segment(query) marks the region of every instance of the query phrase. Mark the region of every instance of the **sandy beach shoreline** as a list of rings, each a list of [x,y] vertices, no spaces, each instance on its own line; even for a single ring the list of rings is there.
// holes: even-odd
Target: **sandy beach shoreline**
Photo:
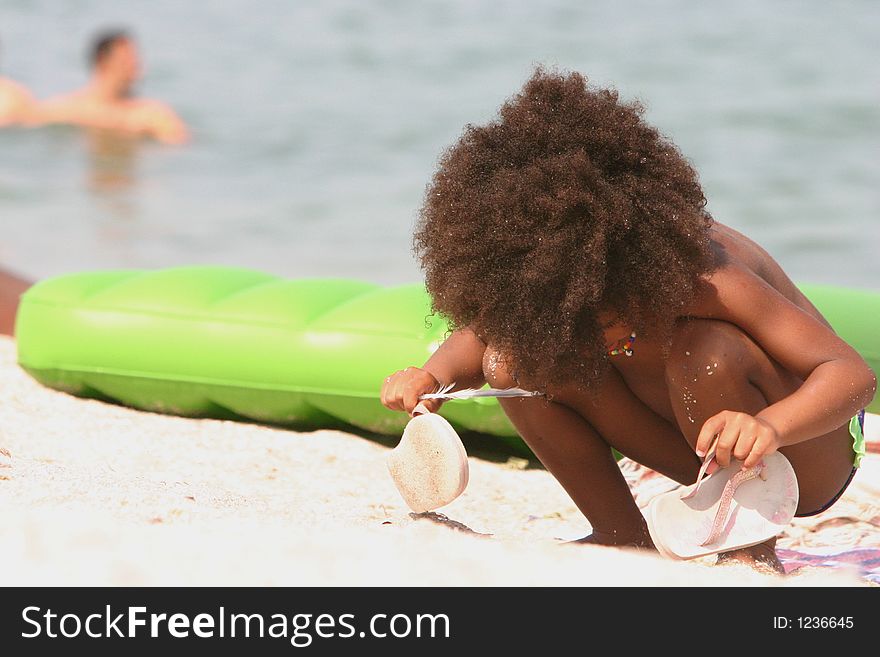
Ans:
[[[471,457],[471,481],[466,493],[443,511],[449,521],[411,516],[388,476],[384,461],[389,447],[349,433],[328,430],[301,432],[227,421],[186,419],[146,413],[96,401],[79,399],[41,387],[16,365],[14,340],[0,338],[0,449],[0,503],[5,519],[0,525],[0,557],[6,585],[770,585],[864,585],[854,569],[807,569],[786,578],[762,575],[742,566],[710,567],[703,563],[673,563],[651,555],[586,546],[561,546],[558,541],[588,534],[589,525],[546,470]],[[823,544],[880,547],[878,492],[880,485],[880,456],[870,454],[849,492],[829,514],[796,522],[779,545],[801,549]]]

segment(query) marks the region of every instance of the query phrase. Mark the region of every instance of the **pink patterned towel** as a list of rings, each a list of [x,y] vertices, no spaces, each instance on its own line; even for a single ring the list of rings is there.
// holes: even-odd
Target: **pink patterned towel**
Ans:
[[[880,585],[880,548],[866,547],[837,552],[829,548],[821,554],[817,548],[809,553],[787,549],[777,548],[777,553],[785,568],[787,574],[795,571],[803,567],[826,567],[830,568],[855,567],[860,571],[861,576],[871,582]]]

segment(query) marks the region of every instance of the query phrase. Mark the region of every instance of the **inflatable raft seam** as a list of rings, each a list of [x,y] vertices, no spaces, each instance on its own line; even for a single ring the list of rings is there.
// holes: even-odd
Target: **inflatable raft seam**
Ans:
[[[129,378],[139,378],[157,381],[172,381],[176,383],[190,383],[245,388],[258,388],[264,390],[275,390],[283,392],[327,395],[326,389],[297,387],[281,384],[275,384],[253,381],[235,380],[166,374],[160,375],[134,370],[116,370],[108,368],[84,368],[80,366],[72,366],[62,363],[48,367],[39,367],[22,364],[24,369],[36,372],[46,372],[61,371],[74,374],[104,374]],[[339,393],[334,390],[334,394],[343,394],[347,396],[369,399],[374,399],[378,394],[378,389],[375,393],[369,394],[359,391],[339,389]],[[115,399],[115,395],[102,390],[105,395]]]
[[[78,307],[72,304],[65,304],[31,297],[27,303],[64,310],[74,310],[81,313],[94,312],[98,313],[160,318],[203,323],[230,324],[285,329],[296,329],[304,333],[309,332],[314,324],[319,324],[322,317],[331,311],[321,313],[303,321],[277,322],[262,322],[231,315],[224,315],[195,310],[185,314],[172,311],[127,307],[106,307],[98,306]],[[368,329],[346,326],[318,326],[314,328],[334,332],[345,332],[351,334],[388,336],[412,339],[427,339],[433,337],[431,333],[418,334],[397,332],[385,329]],[[338,307],[331,308],[334,312]]]

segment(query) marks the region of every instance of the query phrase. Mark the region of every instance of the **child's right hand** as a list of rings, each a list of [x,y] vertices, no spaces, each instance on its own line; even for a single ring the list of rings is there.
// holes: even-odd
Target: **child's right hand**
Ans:
[[[392,410],[406,411],[411,416],[413,410],[419,403],[419,395],[436,392],[440,389],[441,385],[434,376],[425,370],[417,367],[408,367],[394,373],[385,379],[381,392],[381,401],[384,406]],[[420,402],[429,412],[436,412],[442,404],[442,400],[431,399]]]

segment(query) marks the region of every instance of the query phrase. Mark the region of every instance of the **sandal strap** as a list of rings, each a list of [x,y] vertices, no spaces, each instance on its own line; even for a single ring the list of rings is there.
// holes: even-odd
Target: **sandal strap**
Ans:
[[[763,462],[746,470],[741,470],[728,480],[723,490],[719,506],[716,513],[711,530],[707,538],[701,545],[706,546],[714,542],[718,539],[727,523],[730,509],[735,492],[740,485],[755,478],[759,477],[764,467]]]
[[[698,492],[703,483],[704,477],[708,468],[714,460],[719,437],[716,437],[708,452],[704,458],[696,480],[696,486],[689,492],[681,496],[681,499],[688,499],[695,496]]]

